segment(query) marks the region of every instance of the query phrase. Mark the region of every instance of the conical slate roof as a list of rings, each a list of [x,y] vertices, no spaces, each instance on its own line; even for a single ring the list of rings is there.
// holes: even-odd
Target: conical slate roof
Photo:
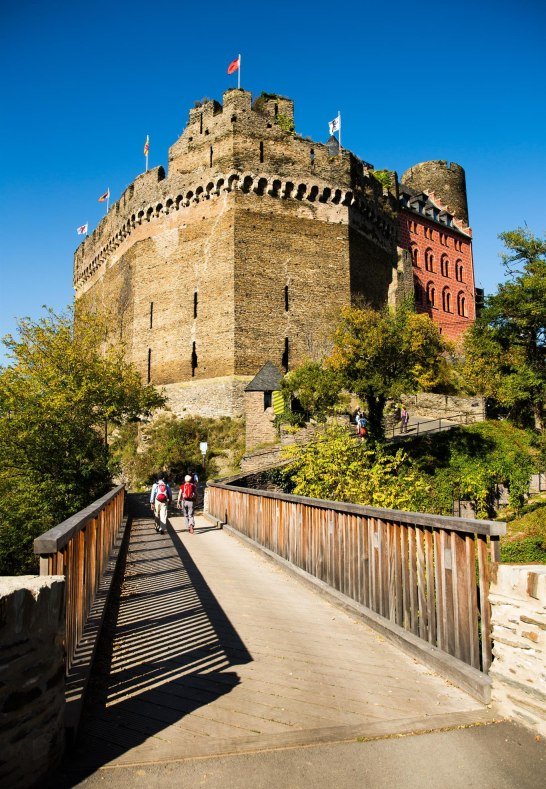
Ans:
[[[259,371],[251,382],[245,387],[245,391],[249,392],[256,391],[276,391],[280,389],[280,383],[282,379],[282,372],[271,362],[267,362]]]

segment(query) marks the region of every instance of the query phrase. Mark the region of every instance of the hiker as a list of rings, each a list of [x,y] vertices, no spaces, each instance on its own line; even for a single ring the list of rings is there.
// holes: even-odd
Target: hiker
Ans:
[[[180,488],[177,501],[177,507],[182,510],[188,526],[189,533],[193,534],[195,525],[194,514],[194,503],[196,496],[196,487],[190,474],[187,474],[184,479],[184,483]]]
[[[407,433],[408,426],[409,420],[409,413],[407,409],[406,409],[404,405],[401,410],[401,433]]]
[[[368,421],[362,412],[361,414],[357,418],[358,432],[359,438],[365,438],[368,433],[368,427],[367,429]]]
[[[157,481],[152,488],[150,498],[150,504],[155,516],[155,531],[161,534],[166,533],[166,529],[168,513],[168,504],[172,502],[172,493],[169,484],[165,481],[164,476],[160,474]]]

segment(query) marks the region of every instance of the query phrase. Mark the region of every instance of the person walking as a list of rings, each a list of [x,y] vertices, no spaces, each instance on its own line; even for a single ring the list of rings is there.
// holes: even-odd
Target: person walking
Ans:
[[[195,525],[194,512],[194,504],[196,496],[196,486],[192,480],[192,476],[188,474],[185,477],[184,483],[180,488],[177,501],[177,507],[182,510],[188,527],[189,533],[193,534]]]
[[[367,424],[368,426],[368,421],[362,412],[357,419],[358,429],[358,433],[361,438],[366,438],[368,431]]]
[[[407,409],[403,406],[401,410],[401,433],[407,433],[408,429],[409,417],[409,413]]]
[[[158,533],[162,534],[166,533],[166,529],[168,513],[168,504],[172,502],[172,492],[170,487],[165,480],[163,475],[159,474],[157,480],[152,487],[150,498],[150,502],[151,508],[154,513],[155,521],[155,529]]]

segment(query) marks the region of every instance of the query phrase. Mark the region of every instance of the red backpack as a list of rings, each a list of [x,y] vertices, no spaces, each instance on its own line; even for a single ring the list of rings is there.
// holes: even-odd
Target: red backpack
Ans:
[[[183,500],[195,500],[195,485],[191,482],[187,482],[183,484],[182,495]]]
[[[167,485],[163,482],[157,482],[157,489],[155,499],[161,502],[164,502],[168,500]]]

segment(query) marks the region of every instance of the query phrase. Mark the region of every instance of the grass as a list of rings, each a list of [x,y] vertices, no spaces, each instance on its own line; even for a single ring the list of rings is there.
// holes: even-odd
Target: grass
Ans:
[[[508,508],[498,517],[502,520],[506,520],[507,526],[507,533],[501,540],[501,561],[505,563],[537,563],[546,564],[546,492],[532,497],[525,506],[522,513],[516,516]]]

